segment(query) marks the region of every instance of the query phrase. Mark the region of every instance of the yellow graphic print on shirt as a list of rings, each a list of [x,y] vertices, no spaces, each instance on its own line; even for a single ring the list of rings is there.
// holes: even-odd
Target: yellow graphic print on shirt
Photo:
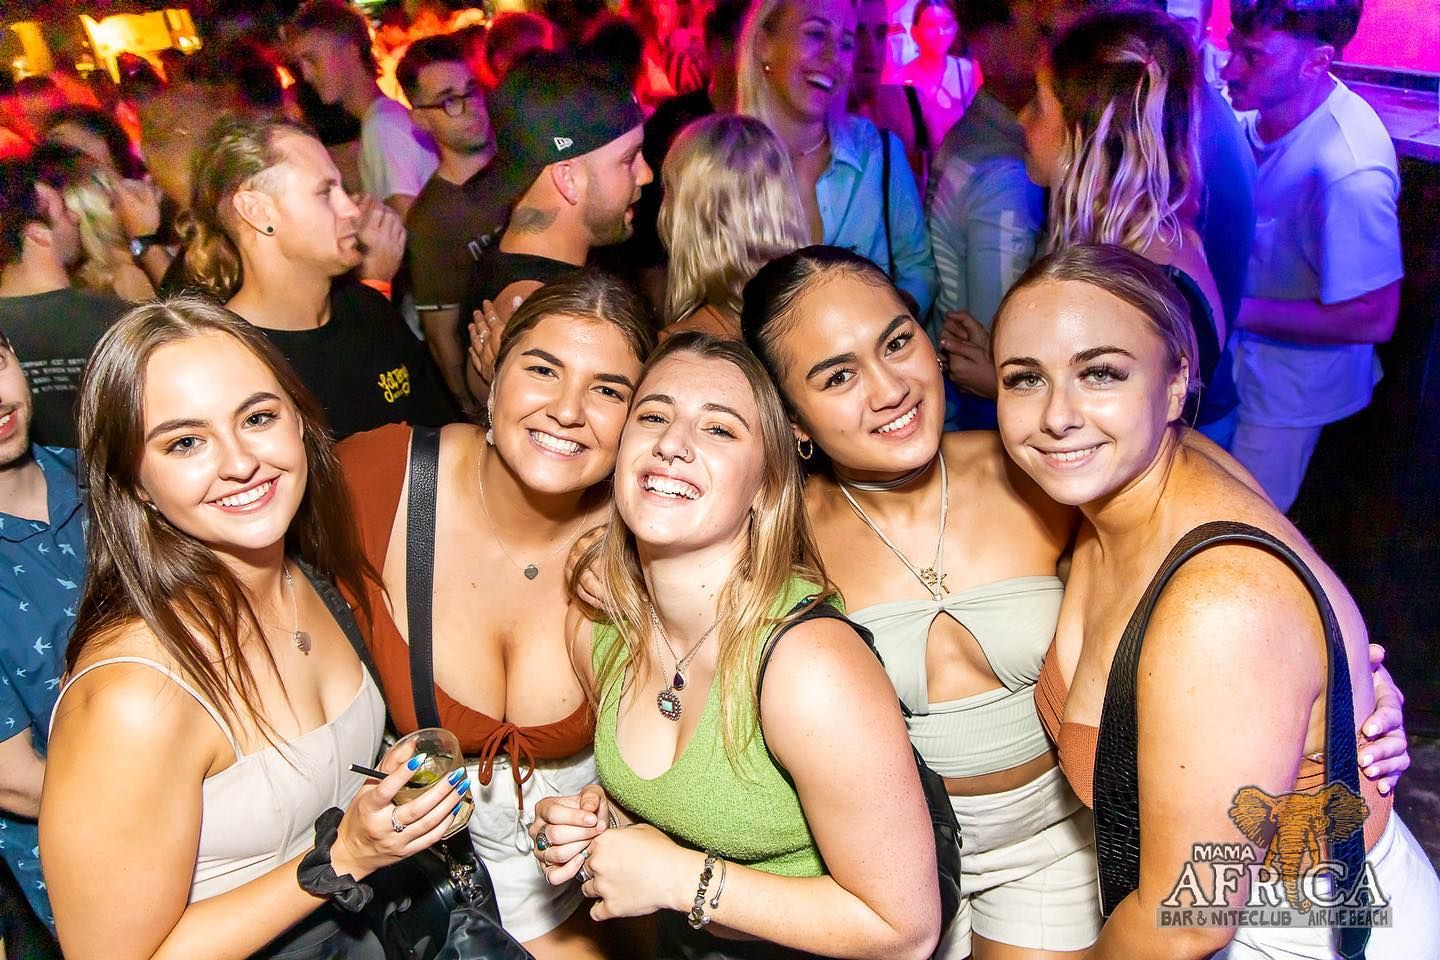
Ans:
[[[389,371],[380,374],[378,378],[378,385],[382,389],[385,400],[389,403],[394,403],[402,397],[407,396],[411,393],[411,386],[409,372],[407,366],[401,365]]]

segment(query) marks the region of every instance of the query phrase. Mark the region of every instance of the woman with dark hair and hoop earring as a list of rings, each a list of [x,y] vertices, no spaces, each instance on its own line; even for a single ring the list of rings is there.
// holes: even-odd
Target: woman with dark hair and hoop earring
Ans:
[[[1056,504],[1010,461],[994,432],[942,433],[944,395],[937,355],[883,272],[864,259],[831,247],[810,247],[774,261],[758,272],[745,290],[744,335],[774,376],[789,410],[802,457],[812,458],[806,498],[821,557],[857,621],[871,629],[897,692],[910,710],[911,742],[945,782],[964,837],[961,913],[941,944],[942,957],[1079,957],[1100,933],[1092,820],[1065,782],[1035,707],[1036,682],[1055,631],[1064,586],[1057,573],[1079,519],[1073,510]],[[1402,731],[1373,746],[1382,779],[1409,761],[1385,762],[1406,750]],[[1375,719],[1399,729],[1398,710]],[[1189,441],[1214,450],[1207,440],[1191,436]]]
[[[345,634],[356,627],[329,579],[359,593],[371,574],[358,545],[347,495],[317,405],[270,343],[245,321],[205,299],[179,298],[133,309],[104,335],[86,368],[78,426],[90,504],[88,574],[67,659],[67,682],[54,711],[40,815],[40,847],[61,945],[68,958],[116,960],[169,957],[379,958],[380,944],[326,899],[353,903],[368,874],[434,844],[451,825],[469,784],[450,778],[401,806],[391,802],[411,774],[397,754],[387,779],[367,785],[348,765],[375,762],[386,714],[379,691]]]
[[[1119,246],[1077,245],[1038,261],[1009,292],[995,320],[1000,432],[1008,455],[1047,495],[1082,512],[1053,649],[1045,659],[1037,700],[1068,780],[1096,814],[1101,887],[1108,919],[1090,957],[1133,959],[1329,958],[1365,954],[1374,960],[1440,958],[1440,881],[1424,852],[1391,808],[1392,795],[1359,772],[1375,746],[1356,730],[1376,702],[1367,675],[1366,629],[1357,607],[1335,574],[1229,456],[1207,444],[1192,444],[1182,417],[1198,352],[1186,302],[1163,269]],[[1253,868],[1204,862],[1194,851],[1207,844],[1249,848]],[[1276,921],[1271,926],[1243,926],[1217,917],[1250,916],[1247,906]],[[1174,907],[1199,906],[1209,922],[1197,927]],[[1331,931],[1344,917],[1360,926]]]
[[[577,883],[553,888],[535,866],[525,829],[538,800],[576,792],[594,779],[592,712],[568,659],[563,630],[569,605],[564,568],[572,542],[604,520],[621,432],[641,366],[654,343],[650,317],[640,298],[617,279],[596,271],[583,271],[537,290],[515,311],[502,334],[488,409],[489,429],[458,423],[435,433],[392,424],[342,442],[338,451],[358,513],[365,554],[381,574],[381,582],[367,585],[366,599],[377,612],[370,642],[392,716],[402,734],[426,726],[413,693],[410,647],[428,641],[433,653],[432,695],[439,724],[457,735],[475,785],[469,838],[490,871],[505,928],[540,960],[600,957],[599,931],[576,907],[582,902]],[[413,550],[434,560],[430,582],[419,580],[407,559]],[[423,603],[429,614],[430,637],[414,636],[412,606]],[[429,475],[429,491],[416,485]]]
[[[742,344],[689,331],[668,339],[646,365],[621,442],[606,533],[581,560],[606,587],[603,607],[571,618],[573,659],[598,709],[595,746],[599,783],[572,797],[542,800],[532,829],[538,857],[554,883],[579,875],[597,918],[659,914],[660,957],[802,958],[814,956],[914,960],[931,956],[938,936],[940,911],[934,836],[900,711],[882,669],[851,624],[823,612],[837,598],[816,558],[804,508],[801,475],[782,401],[760,363]]]

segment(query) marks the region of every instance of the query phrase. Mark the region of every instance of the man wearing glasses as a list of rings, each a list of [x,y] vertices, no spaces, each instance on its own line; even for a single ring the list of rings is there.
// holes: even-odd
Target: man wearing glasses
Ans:
[[[416,305],[428,346],[451,391],[467,413],[475,413],[464,379],[465,357],[460,338],[459,307],[470,271],[494,233],[501,227],[509,211],[494,191],[477,189],[479,175],[496,155],[484,96],[465,60],[465,50],[450,34],[420,39],[410,45],[397,68],[397,78],[411,104],[414,125],[431,136],[439,147],[439,168],[417,196],[407,218],[407,255]]]
[[[1257,162],[1256,228],[1246,288],[1237,324],[1235,381],[1240,396],[1239,423],[1231,453],[1253,474],[1280,509],[1288,510],[1296,497],[1322,427],[1366,408],[1381,371],[1373,345],[1390,339],[1396,323],[1403,270],[1397,215],[1398,171],[1392,140],[1371,106],[1331,74],[1332,63],[1355,34],[1361,14],[1361,0],[1233,0],[1230,60],[1221,73],[1248,138]]]

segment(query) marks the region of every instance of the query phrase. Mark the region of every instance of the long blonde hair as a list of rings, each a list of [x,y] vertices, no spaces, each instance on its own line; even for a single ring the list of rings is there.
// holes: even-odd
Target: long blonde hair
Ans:
[[[313,136],[305,127],[286,120],[257,114],[227,114],[216,121],[198,143],[191,161],[191,198],[185,264],[188,277],[221,302],[229,301],[243,283],[242,260],[234,238],[236,215],[231,202],[236,193],[247,188],[263,189],[270,184],[267,175],[287,159],[276,142],[282,133]]]
[[[1156,242],[1171,242],[1181,236],[1182,223],[1200,191],[1196,123],[1199,74],[1197,58],[1181,25],[1160,11],[1133,9],[1095,13],[1076,24],[1056,45],[1051,56],[1055,92],[1068,130],[1060,161],[1063,181],[1051,192],[1048,249],[1076,243],[1116,244],[1141,253]]]
[[[660,346],[641,372],[640,383],[657,366],[678,353],[727,362],[739,369],[749,384],[759,412],[759,431],[764,453],[764,475],[751,512],[747,548],[719,597],[716,637],[719,654],[714,680],[720,694],[724,750],[738,774],[740,757],[757,731],[756,680],[765,640],[788,611],[777,618],[771,611],[793,578],[799,577],[820,585],[817,603],[837,595],[819,560],[803,495],[802,477],[790,423],[777,388],[757,358],[742,344],[703,333],[687,332],[675,335]],[[647,664],[651,659],[650,605],[635,540],[614,504],[602,537],[588,549],[572,576],[572,586],[588,568],[600,575],[607,597],[604,609],[587,608],[592,619],[613,625],[619,638],[596,666],[595,698],[609,697],[612,687],[624,688],[627,664]]]
[[[117,268],[123,263],[131,262],[128,246],[129,239],[114,208],[113,197],[117,185],[116,178],[108,169],[89,161],[77,164],[76,174],[67,181],[63,193],[65,204],[78,218],[78,231],[85,259],[76,272],[76,280],[86,289],[113,295]]]
[[[706,303],[723,309],[739,318],[744,284],[765,263],[808,243],[808,228],[795,186],[792,166],[783,143],[763,122],[751,117],[723,114],[704,118],[685,127],[673,144],[662,166],[664,194],[658,217],[658,232],[670,255],[664,314],[665,323],[676,323]]]

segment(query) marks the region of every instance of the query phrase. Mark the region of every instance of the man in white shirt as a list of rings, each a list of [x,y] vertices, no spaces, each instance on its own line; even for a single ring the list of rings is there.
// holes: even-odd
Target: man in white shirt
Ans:
[[[1403,270],[1397,217],[1398,171],[1392,141],[1373,109],[1329,72],[1334,59],[1356,32],[1362,6],[1358,0],[1237,0],[1232,6],[1231,58],[1222,73],[1237,111],[1252,111],[1241,118],[1258,163],[1257,226],[1235,348],[1240,420],[1232,451],[1283,511],[1294,502],[1322,427],[1366,408],[1381,371],[1373,345],[1388,340],[1395,328]]]
[[[439,165],[438,151],[432,139],[415,127],[405,106],[383,95],[376,81],[378,73],[367,22],[361,14],[336,0],[311,0],[298,10],[286,27],[286,39],[306,81],[312,85],[323,103],[340,105],[361,122],[361,177],[363,192],[383,201],[404,219],[420,190]]]

